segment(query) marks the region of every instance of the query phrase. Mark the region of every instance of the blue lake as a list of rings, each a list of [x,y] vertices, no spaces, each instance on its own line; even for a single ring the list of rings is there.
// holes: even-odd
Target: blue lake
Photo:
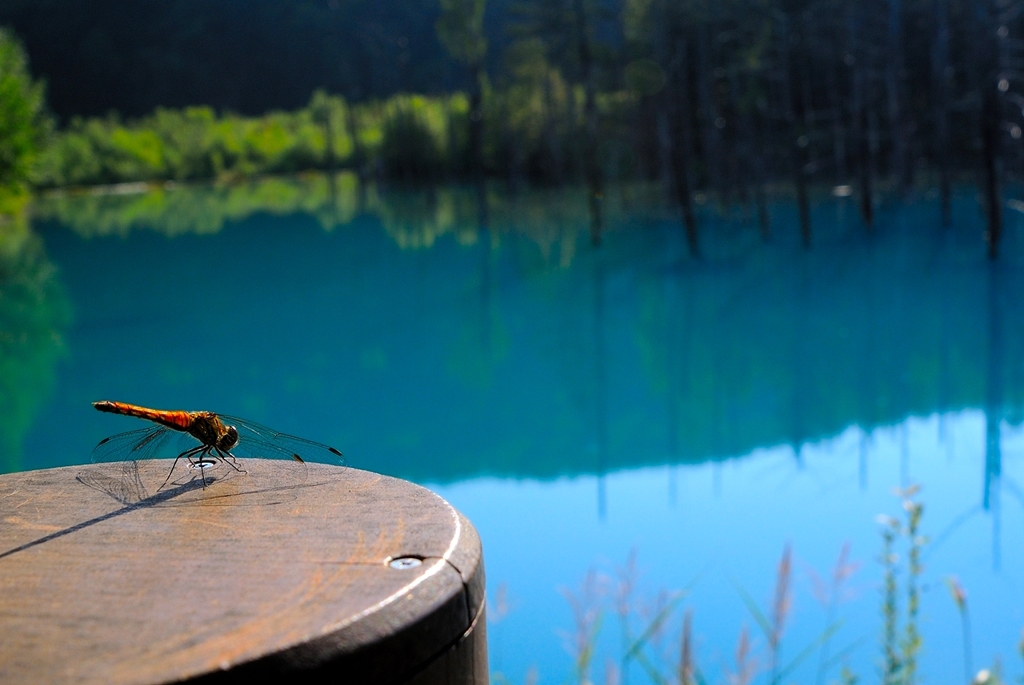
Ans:
[[[652,668],[668,678],[679,655],[684,610],[691,610],[696,664],[710,682],[733,673],[740,631],[748,630],[761,682],[768,682],[768,641],[747,601],[769,616],[780,558],[790,548],[792,598],[780,644],[786,682],[830,683],[845,665],[867,682],[878,681],[882,658],[881,514],[906,519],[894,489],[921,485],[923,552],[920,669],[928,683],[965,681],[962,620],[946,584],[953,575],[967,592],[973,671],[999,662],[1008,677],[1024,673],[1024,385],[1024,215],[1010,211],[1001,261],[986,260],[981,212],[970,192],[955,198],[953,226],[939,226],[937,200],[882,204],[873,231],[866,231],[851,200],[824,195],[815,200],[813,247],[800,247],[795,208],[783,200],[772,207],[772,237],[766,243],[743,208],[700,207],[703,260],[690,259],[678,220],[654,188],[624,186],[608,193],[602,246],[591,247],[585,202],[580,191],[491,191],[482,214],[470,189],[360,189],[350,177],[277,180],[230,188],[202,187],[45,198],[35,208],[30,232],[8,243],[0,276],[0,383],[5,417],[0,424],[0,466],[8,471],[87,463],[92,445],[107,435],[140,427],[127,418],[97,414],[89,402],[109,398],[163,408],[204,409],[234,414],[343,449],[349,465],[410,479],[436,490],[471,518],[483,538],[488,579],[490,657],[495,681],[559,683],[575,679],[573,603],[596,637],[589,678],[604,683],[611,670],[631,682],[648,682]],[[674,594],[687,590],[639,657],[622,660],[630,642]],[[819,591],[846,545],[856,568],[832,602]],[[900,612],[906,612],[906,545],[899,547]]]

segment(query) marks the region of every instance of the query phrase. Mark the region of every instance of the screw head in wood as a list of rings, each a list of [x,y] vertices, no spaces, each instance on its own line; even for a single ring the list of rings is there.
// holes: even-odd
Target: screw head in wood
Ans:
[[[422,560],[414,557],[401,557],[390,560],[389,565],[392,569],[405,570],[417,567],[422,564]]]

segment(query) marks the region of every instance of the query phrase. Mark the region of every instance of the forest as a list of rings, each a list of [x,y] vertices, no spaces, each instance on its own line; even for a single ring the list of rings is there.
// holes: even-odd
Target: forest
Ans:
[[[7,1],[0,16],[25,42],[35,82],[47,85],[49,132],[25,178],[37,187],[219,178],[337,168],[355,169],[363,179],[423,182],[500,179],[513,185],[580,183],[589,198],[594,243],[600,240],[601,204],[607,185],[623,179],[659,181],[677,205],[693,253],[700,254],[692,199],[696,191],[754,207],[762,234],[770,235],[767,203],[774,198],[797,202],[804,244],[811,245],[811,196],[825,186],[854,196],[869,227],[880,195],[905,197],[924,188],[938,188],[945,221],[954,183],[972,183],[981,194],[991,255],[997,254],[1005,196],[1024,164],[1024,85],[1021,78],[1021,3],[1008,0],[728,0],[724,2],[653,0],[437,0],[383,5],[355,0],[284,2],[205,2],[90,3],[89,14],[71,0]]]

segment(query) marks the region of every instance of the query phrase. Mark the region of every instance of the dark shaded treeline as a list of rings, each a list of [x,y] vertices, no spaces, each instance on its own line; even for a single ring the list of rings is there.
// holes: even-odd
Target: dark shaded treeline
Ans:
[[[27,467],[58,454],[71,463],[115,426],[98,424],[87,402],[100,396],[140,398],[161,406],[213,407],[341,446],[354,465],[416,479],[456,480],[480,474],[541,478],[665,464],[718,460],[769,445],[814,443],[859,424],[865,430],[935,413],[981,407],[1016,424],[1024,417],[1024,318],[1009,295],[1022,289],[1019,234],[1001,262],[988,264],[974,235],[980,225],[971,192],[954,197],[955,232],[937,226],[937,200],[880,210],[876,235],[864,235],[852,200],[814,204],[812,219],[821,227],[814,252],[800,248],[795,206],[771,206],[780,237],[765,247],[749,229],[700,206],[697,218],[708,227],[704,261],[695,265],[681,258],[687,247],[668,211],[624,206],[614,186],[606,199],[608,249],[590,250],[587,202],[577,189],[489,196],[490,229],[477,228],[473,188],[379,192],[324,180],[254,189],[247,212],[239,188],[184,189],[143,196],[54,197],[36,211],[61,292],[73,294],[74,325],[44,312],[63,309],[61,298],[39,303],[33,321],[59,321],[69,360],[50,405],[38,409],[34,385],[5,382],[38,413],[25,440]],[[157,304],[170,294],[205,305],[169,313]]]
[[[428,0],[391,5],[358,0],[219,2],[90,3],[88,12],[69,1],[9,1],[0,15],[24,34],[36,71],[49,77],[56,112],[95,112],[111,105],[135,115],[157,106],[200,102],[241,111],[300,106],[318,86],[356,101],[404,90],[469,92],[469,111],[448,127],[467,131],[468,146],[439,153],[469,156],[466,164],[403,164],[401,175],[437,179],[439,168],[462,167],[470,177],[502,176],[514,183],[585,180],[591,209],[592,241],[600,241],[603,188],[607,181],[624,178],[661,179],[680,208],[692,253],[700,252],[691,196],[698,190],[753,205],[764,237],[772,235],[766,205],[773,186],[796,198],[803,244],[811,245],[810,186],[817,183],[849,184],[870,227],[880,191],[907,195],[921,184],[938,185],[947,221],[951,184],[965,174],[982,190],[993,257],[1002,233],[1003,184],[1024,167],[1021,3],[1009,0],[690,0],[507,0]],[[416,161],[426,129],[412,118],[400,143]]]
[[[442,92],[464,87],[465,79],[454,73],[434,32],[438,0],[379,2],[366,0],[29,0],[4,0],[0,5],[0,23],[12,26],[26,44],[35,74],[48,80],[50,105],[59,116],[101,115],[113,109],[131,117],[146,114],[158,106],[177,107],[202,104],[249,114],[305,105],[314,89],[323,88],[357,100],[403,91]]]
[[[982,190],[990,255],[996,255],[1002,230],[1003,184],[1022,170],[1024,99],[1020,94],[1022,3],[1005,0],[868,0],[852,3],[835,0],[691,0],[623,0],[609,17],[606,6],[581,0],[553,4],[522,0],[513,5],[511,29],[517,37],[507,52],[511,89],[532,77],[542,111],[539,135],[509,135],[508,174],[514,179],[520,159],[536,175],[555,180],[567,169],[589,186],[594,242],[599,241],[601,196],[607,178],[660,178],[679,206],[692,254],[701,252],[692,203],[695,189],[712,192],[725,204],[736,201],[753,205],[763,236],[772,235],[766,205],[772,186],[796,198],[803,245],[812,244],[810,189],[814,183],[839,183],[857,195],[864,223],[872,226],[878,194],[891,191],[904,198],[922,184],[938,185],[944,221],[948,222],[952,180],[967,175]],[[562,79],[573,93],[568,102],[569,144],[559,145],[549,92]],[[608,40],[609,22],[620,28],[622,41]],[[573,160],[564,169],[558,159]]]

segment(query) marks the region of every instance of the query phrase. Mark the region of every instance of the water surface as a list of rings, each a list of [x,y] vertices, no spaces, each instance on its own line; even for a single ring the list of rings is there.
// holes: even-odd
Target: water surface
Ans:
[[[360,189],[351,177],[266,180],[249,186],[173,188],[146,193],[51,197],[37,204],[32,232],[6,254],[0,318],[8,359],[0,362],[6,416],[0,423],[0,458],[7,471],[84,463],[99,438],[138,426],[128,419],[97,414],[88,404],[97,398],[230,413],[342,448],[351,465],[411,479],[434,488],[472,518],[484,539],[490,597],[492,669],[513,681],[563,682],[573,674],[571,607],[558,588],[578,593],[589,568],[599,571],[589,607],[603,607],[592,678],[621,666],[623,636],[614,598],[616,581],[633,552],[638,575],[627,627],[635,635],[670,590],[690,590],[645,654],[666,673],[677,656],[683,608],[692,608],[698,666],[713,680],[732,669],[739,632],[746,625],[764,667],[766,641],[741,597],[744,591],[768,611],[782,550],[792,548],[794,598],[781,654],[786,663],[823,633],[828,613],[815,598],[813,575],[827,577],[846,542],[859,565],[833,615],[842,620],[824,659],[816,648],[792,674],[801,683],[837,677],[843,663],[874,683],[880,660],[880,513],[903,516],[893,489],[920,483],[926,534],[922,669],[931,683],[964,669],[959,617],[943,581],[955,573],[969,594],[975,669],[1001,658],[1010,675],[1024,670],[1016,645],[1024,624],[1024,574],[1021,451],[1024,447],[1024,248],[1019,217],[1011,214],[1001,262],[986,261],[980,212],[969,193],[957,199],[952,227],[939,226],[937,201],[882,204],[873,232],[862,226],[851,203],[822,195],[814,205],[814,247],[800,247],[794,209],[782,198],[772,209],[773,236],[766,244],[743,209],[700,208],[704,259],[690,259],[676,216],[660,204],[658,188],[622,187],[607,195],[604,244],[591,248],[584,198],[576,191],[490,191],[485,212],[470,189]],[[645,671],[633,660],[628,676],[643,683]]]

